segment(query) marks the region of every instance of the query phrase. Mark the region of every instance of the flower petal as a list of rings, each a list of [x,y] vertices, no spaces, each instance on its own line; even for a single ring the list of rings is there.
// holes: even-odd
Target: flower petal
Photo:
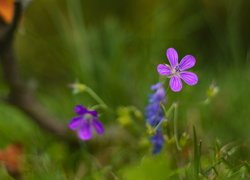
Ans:
[[[182,83],[180,78],[176,76],[173,76],[170,80],[169,84],[172,91],[177,92],[179,92],[182,88]]]
[[[191,55],[187,55],[183,57],[179,65],[179,68],[181,71],[186,70],[193,67],[195,65],[196,61],[195,57]]]
[[[82,115],[86,113],[87,111],[87,110],[84,106],[80,105],[76,105],[74,108],[75,113],[79,115]]]
[[[151,90],[157,90],[157,89],[162,87],[162,83],[159,83],[155,84],[151,86]]]
[[[97,111],[95,110],[88,110],[88,113],[92,115],[93,117],[97,117],[98,115]]]
[[[72,119],[68,126],[71,130],[75,130],[76,129],[80,126],[82,117],[80,116],[79,116],[72,118]]]
[[[185,83],[186,83],[191,86],[195,85],[196,83],[197,85],[198,79],[198,78],[196,74],[192,72],[191,72],[183,71],[185,72],[180,72],[180,76],[182,80],[183,79]]]
[[[160,152],[163,147],[164,141],[163,136],[161,132],[157,132],[153,137],[152,135],[151,142],[153,145],[153,149],[152,153],[155,154],[161,153]]]
[[[175,68],[177,66],[178,62],[178,56],[177,51],[173,48],[169,48],[168,50],[167,48],[166,55],[169,61],[172,68]]]
[[[157,66],[157,70],[160,75],[168,75],[172,74],[171,69],[168,65],[160,64]]]
[[[161,88],[157,89],[157,90],[152,96],[150,99],[150,102],[153,102],[151,103],[156,102],[162,102],[160,101],[164,100],[164,98],[166,94],[165,90],[163,89],[165,88]]]
[[[81,126],[81,127],[78,132],[78,137],[82,140],[89,140],[92,136],[91,128],[89,123],[90,122],[86,121],[82,123]]]
[[[93,119],[93,125],[95,129],[98,134],[103,134],[104,133],[104,129],[103,125],[99,120],[95,119]]]

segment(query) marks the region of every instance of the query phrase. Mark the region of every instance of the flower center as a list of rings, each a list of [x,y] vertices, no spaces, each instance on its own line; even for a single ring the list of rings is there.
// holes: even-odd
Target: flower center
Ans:
[[[179,74],[181,70],[180,70],[179,66],[176,66],[176,67],[172,69],[172,74],[174,75],[178,75]]]
[[[175,69],[176,72],[180,72],[179,66],[176,66]]]
[[[83,119],[89,121],[93,119],[93,116],[91,114],[87,113],[83,116]]]

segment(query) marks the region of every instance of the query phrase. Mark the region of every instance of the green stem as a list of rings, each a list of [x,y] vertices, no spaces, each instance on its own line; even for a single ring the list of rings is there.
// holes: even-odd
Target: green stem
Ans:
[[[95,105],[90,108],[96,110],[98,109],[102,109],[100,108],[106,109],[106,106],[101,105],[103,104],[97,104],[99,105]]]
[[[173,103],[168,110],[167,112],[166,109],[164,105],[162,105],[163,110],[164,110],[166,118],[167,116],[168,118],[170,114],[174,109],[176,105],[175,104],[177,103]]]
[[[210,165],[212,166],[208,168],[203,172],[206,176],[207,172],[208,174],[210,170],[211,171],[213,168],[215,170],[217,165],[218,165],[223,162],[222,159],[220,159],[212,165]]]
[[[179,144],[178,135],[178,128],[177,123],[178,109],[178,104],[176,103],[174,103],[174,135],[177,148],[180,152],[181,148]]]
[[[171,112],[174,110],[174,120],[173,118],[174,124],[174,136],[176,144],[177,149],[180,151],[181,149],[180,144],[179,146],[178,133],[177,119],[178,115],[178,105],[177,103],[173,103],[168,110],[167,112],[166,109],[164,105],[162,105],[162,108],[165,113],[166,120],[167,120]],[[161,121],[156,127],[155,129],[157,129],[159,126],[163,121]]]
[[[156,131],[163,122],[167,121],[167,119],[165,118],[162,120],[155,126],[154,131]]]
[[[194,143],[193,141],[194,145],[194,175],[195,179],[199,180],[199,175],[201,170],[199,169],[201,169],[200,166],[201,150],[201,140],[199,144],[198,144],[196,132],[194,125],[193,127],[193,135]]]
[[[92,98],[96,100],[99,104],[99,105],[105,109],[109,108],[108,107],[104,102],[91,88],[87,87],[86,87],[85,91],[89,93],[90,96],[92,96]]]

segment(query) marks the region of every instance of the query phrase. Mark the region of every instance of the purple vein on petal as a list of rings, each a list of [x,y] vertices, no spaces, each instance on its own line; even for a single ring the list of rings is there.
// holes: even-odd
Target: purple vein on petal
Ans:
[[[171,72],[171,69],[168,65],[160,64],[157,66],[157,70],[160,75],[169,75],[173,72]]]
[[[185,83],[186,83],[191,86],[195,85],[196,83],[197,85],[198,79],[198,78],[196,74],[192,72],[191,72],[183,71],[185,72],[181,72],[180,75],[181,79],[183,79]]]
[[[169,48],[168,50],[167,48],[166,55],[172,68],[175,68],[177,66],[178,62],[178,55],[177,51],[173,48]]]
[[[180,78],[176,76],[173,76],[170,80],[169,84],[171,89],[175,92],[179,92],[182,88],[182,83]]]
[[[183,57],[179,65],[179,69],[182,71],[186,70],[191,68],[195,65],[196,61],[195,57],[191,55],[187,55]]]

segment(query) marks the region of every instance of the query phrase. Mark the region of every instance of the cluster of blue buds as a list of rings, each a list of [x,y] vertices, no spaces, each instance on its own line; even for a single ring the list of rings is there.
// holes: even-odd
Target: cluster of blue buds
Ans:
[[[166,104],[166,93],[163,87],[162,83],[158,83],[152,86],[151,85],[151,90],[153,90],[155,92],[149,96],[149,103],[146,108],[146,116],[147,124],[154,128],[158,127],[152,136],[150,138],[153,148],[152,153],[154,154],[158,154],[161,150],[163,146],[164,142],[162,131],[160,125],[159,128],[157,125],[162,121],[164,117],[164,113],[162,108],[161,106]]]

